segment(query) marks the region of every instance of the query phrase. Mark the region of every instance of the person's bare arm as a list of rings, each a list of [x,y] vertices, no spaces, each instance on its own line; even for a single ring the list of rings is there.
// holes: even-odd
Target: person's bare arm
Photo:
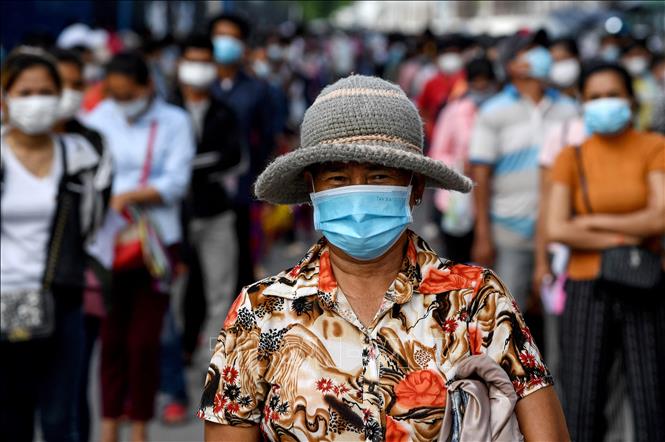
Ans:
[[[640,238],[608,232],[593,231],[573,219],[571,211],[572,202],[570,188],[565,184],[554,182],[551,187],[549,198],[547,221],[547,232],[549,240],[563,243],[573,248],[591,250],[602,250],[624,244],[639,244]]]
[[[490,196],[490,192],[492,169],[491,165],[475,164],[472,167],[472,176],[476,184],[474,188],[475,224],[474,239],[472,249],[472,261],[480,265],[487,267],[491,267],[494,263],[494,257],[495,253],[491,233],[491,225],[489,212]]]
[[[536,225],[535,248],[535,266],[533,278],[533,292],[539,294],[542,282],[547,275],[551,275],[551,271],[548,258],[547,247],[548,242],[546,229],[547,211],[547,202],[549,199],[549,188],[551,184],[549,178],[549,169],[541,166],[540,171],[540,202],[538,210],[538,216]]]
[[[515,410],[521,432],[527,442],[534,441],[570,441],[570,438],[561,406],[553,387],[549,386],[532,393],[517,402]]]
[[[593,230],[609,231],[627,235],[646,237],[665,233],[665,172],[658,171],[648,174],[649,196],[647,207],[642,210],[626,214],[594,214],[581,217],[583,219],[576,221]]]
[[[250,427],[243,427],[217,424],[209,421],[205,421],[204,432],[204,438],[205,442],[259,442],[261,439],[258,425]]]

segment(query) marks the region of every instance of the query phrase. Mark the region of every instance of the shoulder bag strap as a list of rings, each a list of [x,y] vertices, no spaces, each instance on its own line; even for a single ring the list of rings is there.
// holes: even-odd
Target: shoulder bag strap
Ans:
[[[62,161],[62,175],[58,189],[59,194],[56,200],[60,206],[56,210],[56,216],[55,225],[52,231],[52,236],[48,252],[46,267],[43,280],[43,289],[46,291],[50,290],[52,284],[55,276],[56,267],[63,239],[65,228],[72,203],[71,198],[66,197],[62,198],[68,175],[68,170],[67,151],[65,143],[62,136],[57,136],[57,143],[60,149]]]
[[[147,183],[149,178],[152,165],[152,161],[154,150],[154,146],[158,125],[157,121],[153,120],[150,124],[150,129],[148,137],[148,143],[142,173],[140,180],[140,186],[145,187]]]
[[[589,215],[593,212],[590,201],[588,190],[588,186],[583,166],[582,157],[581,146],[577,144],[574,148],[576,157],[576,161],[583,199],[585,207]]]
[[[565,146],[569,145],[568,142],[568,137],[570,129],[570,119],[565,119],[562,126],[561,137],[561,146]]]

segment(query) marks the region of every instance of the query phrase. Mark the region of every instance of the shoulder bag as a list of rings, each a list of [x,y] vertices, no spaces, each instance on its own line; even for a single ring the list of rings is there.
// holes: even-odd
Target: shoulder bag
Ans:
[[[165,275],[168,265],[164,263],[166,255],[155,227],[151,222],[145,210],[138,206],[129,206],[123,214],[130,224],[117,235],[113,267],[113,271],[122,271],[133,270],[147,267],[152,275],[159,278]],[[146,154],[139,185],[143,187],[147,185],[153,161],[154,147],[158,125],[157,121],[151,121]],[[157,260],[159,264],[155,266],[155,256],[158,256]]]

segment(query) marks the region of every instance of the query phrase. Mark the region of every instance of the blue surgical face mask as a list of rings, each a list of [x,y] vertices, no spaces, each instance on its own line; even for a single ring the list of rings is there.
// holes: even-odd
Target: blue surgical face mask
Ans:
[[[621,49],[617,45],[611,44],[604,47],[600,52],[601,57],[603,60],[612,62],[618,60],[621,54]]]
[[[548,50],[541,46],[537,46],[526,52],[523,56],[530,66],[530,76],[539,79],[547,79],[553,63],[553,60]]]
[[[587,131],[590,133],[609,134],[617,133],[626,127],[631,121],[632,114],[629,102],[625,99],[612,97],[597,99],[584,103],[584,119]]]
[[[314,226],[316,230],[321,231],[328,241],[352,257],[361,260],[370,260],[380,257],[392,247],[412,221],[410,204],[411,186],[352,185],[310,194],[314,210]]]
[[[496,91],[492,88],[484,90],[475,90],[471,89],[467,92],[466,97],[468,98],[478,107],[482,106],[485,102],[496,94]]]
[[[217,62],[221,64],[234,64],[241,60],[243,50],[243,43],[239,40],[230,36],[217,36],[213,38],[214,57]]]

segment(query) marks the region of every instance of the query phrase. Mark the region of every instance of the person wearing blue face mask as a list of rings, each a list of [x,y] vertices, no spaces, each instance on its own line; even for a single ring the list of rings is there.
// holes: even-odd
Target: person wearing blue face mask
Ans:
[[[227,296],[234,296],[242,286],[254,281],[254,260],[251,244],[252,234],[255,243],[261,242],[258,236],[260,220],[251,217],[252,208],[257,208],[251,194],[251,184],[258,174],[265,166],[275,146],[276,133],[274,118],[276,105],[272,97],[267,82],[256,78],[249,74],[244,67],[246,42],[250,35],[251,27],[249,23],[243,16],[228,13],[224,13],[210,20],[209,35],[212,41],[214,59],[217,65],[218,79],[212,84],[212,93],[215,98],[230,106],[236,115],[244,147],[239,165],[228,171],[225,180],[227,192],[232,202],[236,217],[236,234],[238,239],[239,253],[237,272],[237,290]]]
[[[324,88],[306,113],[301,128],[301,147],[274,160],[258,177],[254,187],[256,198],[275,204],[313,204],[314,226],[323,236],[294,267],[243,288],[224,321],[210,365],[198,415],[205,423],[205,440],[278,441],[287,433],[292,440],[335,439],[350,441],[378,441],[420,436],[429,441],[441,432],[446,403],[446,382],[452,377],[455,364],[473,354],[487,356],[490,363],[500,370],[519,398],[514,410],[526,440],[568,440],[565,422],[551,380],[512,296],[496,274],[482,267],[460,264],[440,257],[409,226],[426,186],[467,193],[473,182],[447,165],[423,155],[423,123],[415,106],[398,86],[376,77],[352,75]]]
[[[573,440],[602,440],[607,428],[602,409],[610,395],[606,385],[618,383],[616,378],[608,379],[610,366],[617,353],[621,356],[635,430],[634,440],[665,440],[663,383],[665,378],[663,318],[665,314],[662,239],[665,232],[665,137],[655,133],[639,132],[633,128],[632,115],[636,109],[631,77],[624,68],[614,63],[601,62],[586,66],[582,73],[580,88],[584,102],[584,121],[589,137],[578,145],[564,148],[558,156],[552,169],[547,223],[548,239],[567,245],[572,250],[567,267],[566,302],[561,321],[561,380],[566,415]]]
[[[524,52],[520,58],[523,61],[529,65],[528,76],[534,79],[542,80],[548,77],[553,63],[552,57],[548,50],[544,47],[539,45],[531,48]]]
[[[473,177],[477,183],[474,193],[476,218],[471,258],[473,262],[493,268],[503,277],[515,296],[520,307],[526,310],[529,305],[537,305],[541,278],[548,270],[546,252],[539,249],[536,225],[539,200],[538,188],[539,176],[538,158],[546,134],[551,128],[579,114],[575,102],[548,86],[552,58],[548,50],[548,38],[544,32],[520,31],[500,44],[500,54],[511,82],[500,92],[481,106],[476,117],[469,150]]]

